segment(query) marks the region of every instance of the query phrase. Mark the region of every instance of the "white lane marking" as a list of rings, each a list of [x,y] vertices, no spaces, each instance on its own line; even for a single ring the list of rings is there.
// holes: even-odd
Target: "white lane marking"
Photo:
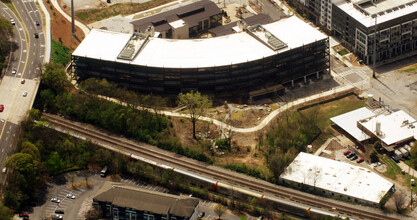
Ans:
[[[26,53],[27,51],[28,50],[23,50],[23,53]]]

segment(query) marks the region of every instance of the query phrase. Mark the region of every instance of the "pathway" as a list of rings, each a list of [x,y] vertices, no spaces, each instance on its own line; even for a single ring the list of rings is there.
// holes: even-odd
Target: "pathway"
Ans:
[[[62,14],[65,18],[66,19],[71,22],[71,17],[62,10],[57,0],[51,0],[51,1],[53,5],[58,11],[58,12]],[[90,30],[87,26],[80,22],[76,20],[75,21],[75,25],[81,29],[84,33],[85,36],[87,36],[90,31]]]

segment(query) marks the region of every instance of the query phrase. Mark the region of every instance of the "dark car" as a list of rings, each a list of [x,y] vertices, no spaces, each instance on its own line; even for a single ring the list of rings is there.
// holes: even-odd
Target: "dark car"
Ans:
[[[198,214],[198,218],[203,218],[205,216],[205,212],[202,212]]]
[[[41,24],[37,21],[35,21],[36,26],[39,26]]]
[[[38,33],[34,33],[34,38],[39,38],[39,34]]]
[[[349,159],[352,161],[358,159],[358,157],[359,156],[355,155]]]
[[[356,155],[355,153],[349,153],[349,154],[345,156],[348,158],[350,158]]]
[[[397,163],[399,163],[399,161],[395,156],[391,156],[391,159],[395,161]]]
[[[0,105],[0,112],[3,112],[4,108],[4,105]]]
[[[55,209],[55,213],[58,214],[64,214],[64,210],[57,209],[56,211]]]

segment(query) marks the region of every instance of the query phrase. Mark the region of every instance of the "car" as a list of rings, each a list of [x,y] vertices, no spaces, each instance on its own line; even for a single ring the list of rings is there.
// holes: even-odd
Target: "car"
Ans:
[[[362,158],[360,158],[355,161],[358,163],[360,163],[364,161],[364,159]]]
[[[7,168],[5,166],[2,170],[2,173],[5,174],[7,173]]]
[[[56,198],[51,198],[51,202],[58,203],[59,203],[61,202],[62,201]]]
[[[21,213],[20,212],[19,217],[28,217],[30,216],[26,213]]]
[[[391,158],[394,162],[399,163],[399,161],[395,156],[391,156]]]
[[[3,112],[4,108],[4,105],[0,105],[0,112]]]
[[[348,158],[350,158],[354,156],[356,154],[352,153],[350,153],[345,156]]]
[[[27,95],[27,91],[24,91],[23,93],[23,97],[26,97]]]
[[[24,84],[25,83],[25,79],[21,79],[21,84]]]
[[[203,218],[205,216],[205,212],[201,212],[198,214],[198,218]]]
[[[67,198],[74,199],[76,198],[75,195],[74,195],[70,193],[66,195]]]
[[[348,150],[344,152],[344,155],[346,155],[352,152],[349,150]]]
[[[56,212],[54,213],[60,214],[64,214],[64,210],[58,209],[54,211]]]
[[[15,25],[15,22],[13,18],[10,18],[10,21],[12,25]]]
[[[36,26],[39,26],[41,24],[37,21],[35,21]]]
[[[53,220],[59,220],[63,219],[63,216],[58,214],[54,214],[56,215],[52,215],[51,218]]]
[[[355,155],[349,159],[352,161],[353,161],[359,158],[357,157],[359,156]]]
[[[17,70],[14,68],[13,67],[12,74],[16,74]]]
[[[38,33],[34,33],[34,38],[39,38],[39,34]]]

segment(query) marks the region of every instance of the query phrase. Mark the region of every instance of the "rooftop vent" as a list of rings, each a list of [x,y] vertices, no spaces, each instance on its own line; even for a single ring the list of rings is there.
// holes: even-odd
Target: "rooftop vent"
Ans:
[[[133,33],[131,37],[117,57],[119,59],[128,60],[132,61],[143,48],[147,42],[149,38],[149,34],[137,33]]]

